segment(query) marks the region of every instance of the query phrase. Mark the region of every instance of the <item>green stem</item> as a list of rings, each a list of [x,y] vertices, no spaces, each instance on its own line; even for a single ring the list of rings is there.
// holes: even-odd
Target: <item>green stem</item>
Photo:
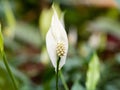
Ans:
[[[59,72],[59,68],[60,56],[57,61],[57,65],[56,76],[56,90],[58,90],[58,78]]]
[[[69,90],[69,89],[66,83],[63,75],[61,69],[59,73],[60,73],[61,80],[65,89],[65,90]]]
[[[6,68],[11,79],[15,90],[18,90],[18,88],[14,77],[11,71],[7,61],[6,56],[3,50],[2,54],[3,60]]]

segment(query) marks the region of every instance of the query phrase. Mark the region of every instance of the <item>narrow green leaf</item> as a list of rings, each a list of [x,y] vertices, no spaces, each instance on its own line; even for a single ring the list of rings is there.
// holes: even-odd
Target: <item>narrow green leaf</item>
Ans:
[[[7,29],[4,31],[8,34],[6,35],[13,39],[14,37],[15,32],[16,20],[14,14],[12,10],[12,5],[11,5],[9,0],[2,0],[1,3],[2,3],[2,7],[4,12],[5,20],[9,29]]]
[[[91,59],[88,67],[87,76],[86,86],[87,90],[96,90],[96,86],[100,77],[100,66],[99,59],[96,53],[94,53]]]
[[[1,31],[1,23],[0,25],[0,51],[3,52],[4,45],[3,44],[3,39]]]
[[[13,27],[14,27],[16,22],[15,17],[12,10],[11,6],[9,2],[9,0],[6,0],[2,1],[4,11],[6,20],[8,25],[8,26]]]

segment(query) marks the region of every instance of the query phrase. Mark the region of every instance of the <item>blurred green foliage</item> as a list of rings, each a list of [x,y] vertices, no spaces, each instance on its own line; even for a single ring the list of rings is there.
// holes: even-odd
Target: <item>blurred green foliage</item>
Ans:
[[[62,1],[58,0],[58,4],[62,12],[66,11],[65,12],[64,19],[65,28],[67,32],[69,40],[69,48],[68,55],[66,63],[62,69],[64,77],[70,90],[87,90],[86,81],[91,82],[89,79],[95,80],[94,71],[100,75],[99,80],[95,82],[96,90],[120,90],[120,70],[119,72],[120,64],[120,20],[119,22],[120,16],[120,12],[119,7],[99,7],[90,5],[82,4],[74,4],[74,0],[73,3],[68,4],[70,0],[65,0],[64,3]],[[43,1],[45,0],[0,0],[0,21],[1,23],[5,46],[5,51],[9,62],[12,68],[13,73],[16,77],[19,84],[19,90],[55,90],[55,74],[54,69],[51,64],[48,56],[46,50],[45,41],[44,41],[50,19],[48,18],[52,15],[49,12],[51,5],[51,0]],[[0,90],[13,90],[10,79],[5,68],[1,58],[0,63]],[[94,61],[98,59],[91,58],[93,55],[93,51],[96,51],[97,56],[93,56],[99,58],[99,63],[94,63]],[[63,85],[59,78],[59,86],[60,86],[59,90],[64,90]],[[93,78],[89,77],[88,72]],[[73,30],[75,32],[69,32]],[[4,2],[7,1],[7,4]]]

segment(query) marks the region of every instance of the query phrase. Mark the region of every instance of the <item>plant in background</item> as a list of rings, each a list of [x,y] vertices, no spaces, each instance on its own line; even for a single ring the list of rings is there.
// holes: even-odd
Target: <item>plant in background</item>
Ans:
[[[2,5],[4,13],[4,14],[6,21],[6,22],[8,26],[4,31],[5,35],[10,38],[13,39],[15,34],[15,32],[16,20],[14,14],[12,10],[12,6],[10,4],[9,0],[2,0],[1,2],[3,6]]]
[[[86,83],[86,87],[87,89],[85,90],[96,90],[96,86],[100,78],[100,64],[99,59],[96,53],[93,53],[93,55],[89,63],[87,74],[87,78],[85,79],[87,79]]]
[[[51,61],[55,69],[56,73],[56,90],[58,90],[58,78],[59,70],[62,68],[66,61],[66,58],[68,50],[68,40],[66,32],[58,17],[57,13],[54,7],[54,4],[53,7],[52,6],[54,12],[52,17],[51,24],[51,25],[48,32],[47,31],[46,40],[46,44],[48,53]],[[65,83],[63,82],[64,86],[67,87]],[[64,88],[67,90],[68,90],[68,88]],[[63,81],[63,79],[61,80]]]
[[[9,66],[7,60],[4,50],[4,44],[2,35],[1,30],[1,23],[0,25],[0,52],[3,59],[3,61],[7,70],[9,75],[11,79],[15,90],[19,90],[18,89],[15,79]]]

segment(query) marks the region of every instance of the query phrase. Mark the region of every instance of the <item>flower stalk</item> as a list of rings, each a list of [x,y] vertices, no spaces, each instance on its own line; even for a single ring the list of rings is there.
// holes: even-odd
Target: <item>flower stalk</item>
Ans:
[[[62,71],[60,70],[59,72],[61,80],[63,84],[65,90],[69,90],[69,89],[65,81]]]
[[[59,70],[59,68],[60,56],[57,61],[57,65],[56,76],[56,90],[58,90],[59,86],[58,88],[59,84],[58,82],[59,76],[60,73],[60,77],[63,84],[65,90],[69,90],[69,89],[66,83],[63,75],[61,70]]]
[[[0,53],[2,53],[2,55],[3,61],[6,68],[11,79],[15,90],[19,90],[18,89],[15,78],[14,77],[11,71],[8,63],[7,60],[6,56],[4,51]]]
[[[58,90],[58,83],[59,71],[59,67],[60,57],[58,57],[57,64],[56,77],[56,90]]]
[[[18,90],[16,82],[11,70],[10,69],[9,64],[8,64],[6,56],[4,50],[4,46],[3,37],[1,31],[1,23],[0,26],[0,53],[3,59],[4,64],[6,68],[11,79],[15,90]]]

